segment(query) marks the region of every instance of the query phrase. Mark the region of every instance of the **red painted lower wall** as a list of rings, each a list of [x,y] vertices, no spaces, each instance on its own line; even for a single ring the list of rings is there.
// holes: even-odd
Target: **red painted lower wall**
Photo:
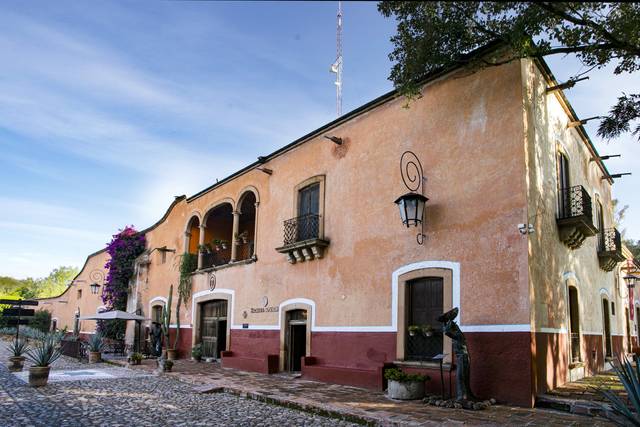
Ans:
[[[178,350],[177,358],[184,358],[188,359],[191,358],[192,340],[192,328],[180,328],[179,340],[176,346]],[[175,342],[176,328],[170,328],[170,339],[172,344]]]
[[[334,332],[313,332],[311,336],[311,356],[304,359],[302,377],[328,382],[351,385],[375,389],[383,389],[382,371],[396,360],[396,333]],[[473,392],[480,398],[495,398],[501,401],[529,407],[533,404],[531,333],[466,333],[467,341],[471,357],[471,384]],[[272,371],[280,351],[280,332],[271,330],[231,330],[230,352],[223,354],[223,366],[266,373]],[[438,369],[405,369],[409,371],[420,371],[432,377],[426,388],[434,392],[440,392],[440,374]],[[449,390],[449,378],[445,372],[445,388]],[[452,371],[451,384],[455,384],[455,371]]]

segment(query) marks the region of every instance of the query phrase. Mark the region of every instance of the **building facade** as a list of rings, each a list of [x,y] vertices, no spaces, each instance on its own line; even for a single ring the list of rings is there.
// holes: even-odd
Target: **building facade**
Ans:
[[[621,279],[624,254],[614,225],[610,175],[561,91],[546,91],[557,83],[543,62],[522,60],[470,72],[460,69],[432,76],[424,85],[421,97],[405,108],[406,100],[393,91],[280,149],[193,196],[177,198],[161,220],[145,232],[147,249],[137,264],[129,295],[129,311],[140,310],[147,318],[156,318],[167,301],[170,285],[178,286],[180,260],[185,252],[198,257],[198,269],[192,275],[192,294],[180,309],[180,351],[187,358],[193,344],[201,343],[206,356],[220,359],[223,366],[260,372],[301,371],[304,378],[382,389],[384,368],[393,365],[429,375],[428,389],[440,391],[440,366],[432,357],[444,353],[445,384],[449,390],[455,371],[451,340],[441,334],[437,316],[454,307],[459,307],[458,323],[466,336],[471,357],[471,387],[477,395],[531,407],[536,395],[571,379],[603,369],[609,355],[631,350],[630,338],[637,335],[635,308]],[[45,300],[43,307],[52,310],[58,326],[72,328],[77,309],[83,315],[95,312],[102,305],[98,294],[91,294],[90,285],[104,272],[105,251],[92,254],[73,285],[62,296]],[[424,244],[416,242],[416,229],[403,227],[394,199],[407,192],[403,180],[415,173],[412,165],[400,161],[406,151],[417,158],[425,176]],[[91,333],[95,324],[82,320],[81,331]],[[411,334],[408,326],[421,326],[425,333]]]

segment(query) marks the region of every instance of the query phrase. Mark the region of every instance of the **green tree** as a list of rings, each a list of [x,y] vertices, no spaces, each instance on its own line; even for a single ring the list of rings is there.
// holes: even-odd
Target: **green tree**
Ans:
[[[391,39],[394,49],[389,56],[394,63],[390,77],[397,89],[410,98],[419,95],[419,82],[432,73],[465,64],[480,66],[499,65],[518,58],[533,58],[559,54],[574,54],[589,70],[615,64],[614,74],[631,73],[640,70],[640,3],[556,2],[440,2],[380,1],[377,9],[386,17],[395,17],[397,21],[397,32]],[[640,140],[640,123],[632,130],[633,122],[640,120],[640,94],[622,94],[599,125],[598,135],[609,139],[631,130]],[[499,42],[510,48],[499,55],[476,57],[464,55],[493,42]]]
[[[57,296],[61,294],[78,274],[78,270],[76,267],[66,266],[62,266],[53,270],[46,278],[40,279],[35,281],[35,286],[37,289],[37,297],[42,298]]]
[[[635,240],[631,239],[626,239],[625,238],[624,243],[629,249],[632,253],[635,259],[640,259],[640,240],[633,241]]]

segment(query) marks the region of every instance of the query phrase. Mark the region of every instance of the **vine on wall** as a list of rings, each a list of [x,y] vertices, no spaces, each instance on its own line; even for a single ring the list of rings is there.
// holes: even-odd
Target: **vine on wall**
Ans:
[[[103,303],[108,310],[126,310],[129,281],[133,276],[135,268],[135,260],[145,249],[146,242],[145,235],[136,231],[133,226],[127,226],[112,237],[112,241],[107,246],[106,250],[110,257],[105,266],[108,272],[101,294]],[[109,338],[121,338],[124,334],[125,325],[124,321],[98,321],[98,331]]]

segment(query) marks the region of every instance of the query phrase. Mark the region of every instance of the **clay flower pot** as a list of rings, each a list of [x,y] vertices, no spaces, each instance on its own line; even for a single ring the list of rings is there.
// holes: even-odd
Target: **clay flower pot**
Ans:
[[[13,356],[8,358],[11,363],[10,367],[9,365],[9,370],[12,372],[18,372],[22,371],[24,363],[25,357],[21,356]]]
[[[90,351],[89,354],[89,363],[96,363],[101,362],[101,352],[96,352]]]
[[[168,351],[167,349],[167,359],[173,361],[177,359],[177,350],[173,349],[169,349]]]
[[[50,370],[50,366],[42,367],[37,367],[33,366],[29,368],[29,385],[33,387],[41,387],[47,385]]]

